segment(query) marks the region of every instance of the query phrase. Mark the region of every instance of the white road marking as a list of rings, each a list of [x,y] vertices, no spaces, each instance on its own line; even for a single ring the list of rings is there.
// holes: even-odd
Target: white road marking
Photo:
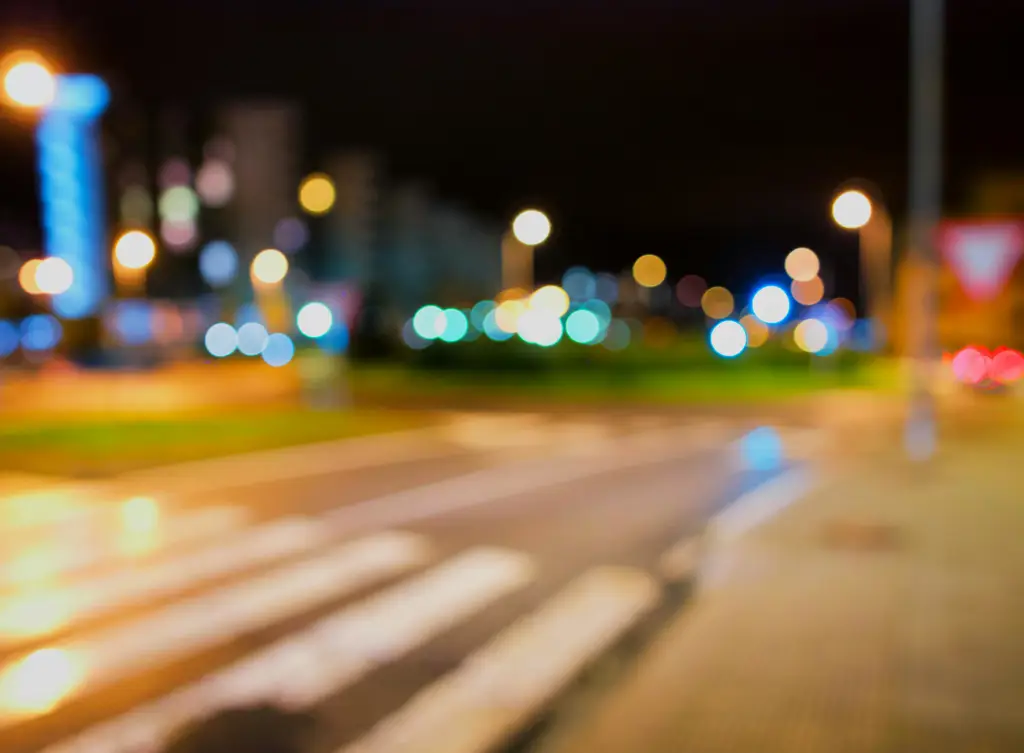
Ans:
[[[62,586],[29,588],[0,601],[0,649],[6,649],[71,626],[76,622],[132,603],[155,600],[220,577],[228,576],[314,549],[327,542],[329,534],[311,518],[293,517],[266,524],[243,533],[240,538],[219,542],[172,559],[163,559],[133,568],[118,569],[108,574]]]
[[[67,641],[54,646],[77,667],[77,685],[58,699],[60,705],[83,692],[96,690],[116,680],[131,676],[226,642],[236,637],[334,600],[377,581],[401,573],[425,562],[430,551],[422,536],[391,531],[339,546],[326,554],[174,605],[80,639]],[[0,688],[24,672],[18,661],[7,663],[0,672]],[[14,722],[22,715],[0,708],[0,726]]]
[[[338,532],[349,532],[405,524],[476,506],[619,469],[677,458],[703,451],[730,435],[727,427],[716,423],[702,426],[699,431],[677,429],[632,437],[610,446],[610,453],[599,457],[545,459],[481,470],[347,506],[328,514],[327,519]]]
[[[384,591],[356,605],[349,606],[219,672],[170,695],[85,731],[79,736],[47,748],[43,753],[155,753],[178,727],[220,710],[261,701],[281,703],[290,707],[307,707],[350,686],[382,663],[398,659],[501,598],[527,585],[536,574],[529,556],[499,549],[473,549],[419,576]]]
[[[114,524],[104,531],[83,527],[76,529],[64,529],[48,539],[44,537],[41,543],[10,553],[6,562],[0,568],[0,590],[20,587],[109,562],[124,562],[159,554],[173,547],[197,543],[238,530],[248,523],[249,515],[245,509],[238,507],[207,507],[169,517],[150,532],[142,535],[128,531],[119,531]]]
[[[765,522],[790,504],[808,493],[814,486],[816,481],[813,473],[805,469],[795,469],[786,472],[746,493],[737,499],[724,510],[712,518],[708,525],[708,533],[714,543],[725,543],[736,539]]]
[[[487,753],[521,729],[542,707],[568,685],[586,665],[609,647],[656,605],[660,589],[646,573],[633,569],[603,568],[587,572],[538,611],[504,631],[452,673],[417,694],[408,704],[340,753]]]

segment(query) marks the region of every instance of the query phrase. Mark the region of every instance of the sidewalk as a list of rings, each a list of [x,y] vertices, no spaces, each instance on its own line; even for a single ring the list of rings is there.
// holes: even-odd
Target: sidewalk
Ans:
[[[835,473],[814,492],[736,542],[712,549],[704,563],[697,595],[610,693],[544,744],[545,753],[807,753],[1024,752],[1024,442],[1002,429],[999,439],[983,439],[984,427],[971,427],[971,435],[948,448],[928,472],[879,456]]]

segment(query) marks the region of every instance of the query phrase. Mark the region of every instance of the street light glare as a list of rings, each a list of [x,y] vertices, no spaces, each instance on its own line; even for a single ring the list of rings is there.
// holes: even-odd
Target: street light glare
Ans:
[[[791,306],[789,295],[783,289],[776,285],[768,285],[758,290],[753,297],[751,307],[755,316],[766,324],[777,324],[783,321],[789,314]]]
[[[528,209],[517,215],[513,222],[512,230],[516,239],[527,246],[536,246],[541,244],[549,237],[551,230],[551,223],[547,216],[541,211],[534,209]]]
[[[252,279],[256,282],[270,285],[281,282],[288,273],[289,265],[287,257],[279,250],[271,248],[262,251],[257,254],[252,263],[251,270]]]
[[[35,280],[36,286],[41,293],[47,295],[59,295],[68,291],[73,284],[74,276],[72,268],[64,259],[57,257],[50,257],[41,261],[35,268]]]
[[[837,224],[846,229],[858,229],[867,224],[872,215],[872,205],[870,200],[862,191],[850,190],[839,195],[833,202],[832,211],[833,217]]]
[[[308,214],[317,215],[326,214],[334,205],[336,198],[336,190],[333,182],[330,177],[324,174],[316,173],[306,177],[302,182],[299,189],[299,203]]]
[[[115,261],[123,268],[133,270],[139,270],[144,269],[152,263],[156,255],[156,247],[155,242],[149,234],[140,230],[133,230],[122,234],[115,243],[114,250]]]
[[[6,98],[16,106],[33,109],[45,107],[54,101],[56,94],[56,78],[45,62],[36,53],[22,52],[11,56],[3,63],[3,87]]]

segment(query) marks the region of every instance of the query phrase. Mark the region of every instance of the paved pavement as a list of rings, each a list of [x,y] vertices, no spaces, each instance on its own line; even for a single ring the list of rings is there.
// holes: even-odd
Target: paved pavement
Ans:
[[[263,699],[314,711],[324,720],[323,751],[485,751],[518,730],[590,661],[659,606],[672,573],[664,558],[731,501],[789,468],[774,459],[771,435],[735,444],[751,427],[741,422],[634,417],[512,415],[497,417],[466,415],[440,431],[275,452],[130,476],[104,486],[65,486],[55,492],[14,494],[0,501],[0,749],[7,753],[142,753],[155,750],[175,728],[220,707]],[[802,430],[781,430],[798,456],[819,438]]]
[[[833,471],[821,487],[755,530],[706,550],[697,596],[652,645],[624,680],[561,726],[540,748],[546,753],[607,753],[685,751],[694,753],[917,752],[1007,753],[1024,750],[1024,508],[1021,488],[1019,431],[986,422],[966,422],[952,431],[939,458],[928,468],[911,467],[882,451]]]

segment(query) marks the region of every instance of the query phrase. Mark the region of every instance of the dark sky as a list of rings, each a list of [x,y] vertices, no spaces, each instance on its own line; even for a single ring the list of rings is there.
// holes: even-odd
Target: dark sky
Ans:
[[[123,99],[204,103],[225,96],[271,95],[298,98],[308,106],[312,154],[329,145],[368,145],[384,153],[396,175],[424,177],[442,194],[498,221],[526,203],[549,210],[558,230],[538,264],[549,274],[579,260],[616,271],[642,252],[663,254],[674,276],[694,270],[729,284],[770,269],[795,245],[810,245],[838,264],[840,279],[851,278],[855,242],[829,225],[828,205],[835,186],[858,175],[877,182],[898,215],[905,201],[909,0],[724,0],[527,2],[422,0],[246,3],[225,0],[67,3],[7,1],[3,13],[5,41],[34,28],[66,67],[104,73]],[[1020,53],[1024,6],[1019,0],[948,0],[947,201],[954,210],[973,174],[1022,166],[1024,57]],[[0,143],[4,160],[1,199],[11,206],[31,188],[30,140],[24,127],[5,122]]]

